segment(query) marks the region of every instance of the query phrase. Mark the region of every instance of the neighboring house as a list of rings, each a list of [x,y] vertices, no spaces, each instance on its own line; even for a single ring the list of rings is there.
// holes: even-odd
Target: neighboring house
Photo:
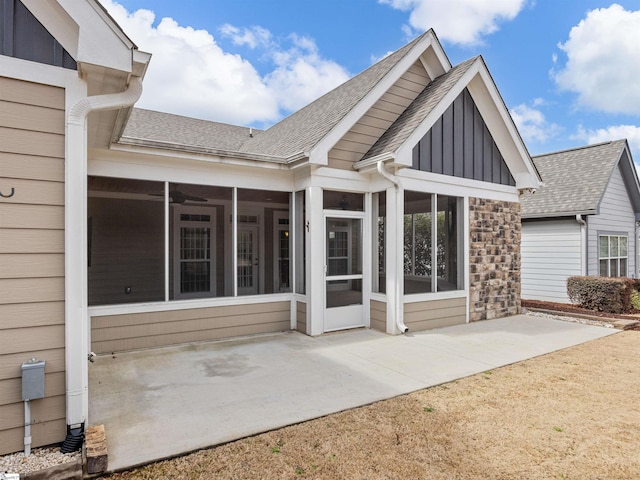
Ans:
[[[95,0],[0,0],[3,9],[0,66],[0,252],[0,454],[20,450],[24,438],[19,365],[33,356],[46,362],[46,398],[33,402],[33,446],[63,441],[67,428],[89,421],[88,355],[293,329],[311,335],[360,326],[394,334],[515,314],[520,311],[520,193],[540,187],[537,172],[481,57],[476,57],[452,67],[433,31],[427,32],[311,104],[264,131],[134,108],[150,56],[139,51]]]
[[[566,289],[567,278],[576,275],[624,276],[638,278],[638,262],[637,223],[640,219],[640,189],[636,170],[626,139],[532,157],[544,183],[535,194],[522,197],[522,299],[569,302]]]

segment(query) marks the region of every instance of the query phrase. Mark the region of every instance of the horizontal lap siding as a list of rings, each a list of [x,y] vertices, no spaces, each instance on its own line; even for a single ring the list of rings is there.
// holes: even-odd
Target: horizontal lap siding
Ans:
[[[21,397],[21,364],[33,357],[45,361],[45,398],[32,401],[32,417],[36,422],[32,427],[32,446],[37,447],[63,441],[66,433],[65,407],[64,300],[64,132],[65,98],[63,89],[0,77],[0,189],[6,196],[12,187],[14,196],[0,199],[0,333],[0,455],[23,449],[24,424],[24,407]]]
[[[587,216],[588,228],[588,275],[599,275],[599,254],[598,250],[599,240],[598,235],[604,233],[628,235],[628,276],[635,274],[635,254],[636,250],[635,239],[635,214],[620,169],[619,164],[614,170],[601,201],[599,214]]]
[[[307,314],[306,303],[298,301],[296,304],[296,331],[306,334],[307,332],[306,323],[307,317],[306,319]]]
[[[379,331],[386,332],[386,312],[387,304],[384,302],[374,300],[370,300],[370,328],[374,329]]]
[[[404,322],[411,332],[420,331],[466,323],[466,297],[460,298],[444,299],[404,304]]]
[[[329,153],[328,167],[351,170],[354,163],[360,160],[371,147],[428,84],[430,80],[424,69],[417,61],[376,103],[351,129],[335,146]]]
[[[237,336],[285,331],[290,329],[290,302],[279,302],[202,308],[157,312],[102,316],[94,316],[91,320],[92,351],[100,354],[211,340]]]
[[[565,303],[569,303],[566,288],[567,277],[581,274],[581,236],[580,225],[574,220],[559,220],[557,221],[537,221],[523,222],[522,229],[521,254],[521,298],[527,300],[540,300]]]

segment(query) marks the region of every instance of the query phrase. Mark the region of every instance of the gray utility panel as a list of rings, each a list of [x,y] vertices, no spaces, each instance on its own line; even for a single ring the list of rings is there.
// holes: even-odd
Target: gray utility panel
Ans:
[[[22,364],[22,400],[25,401],[43,398],[45,389],[45,361],[37,361],[35,358],[30,361]]]

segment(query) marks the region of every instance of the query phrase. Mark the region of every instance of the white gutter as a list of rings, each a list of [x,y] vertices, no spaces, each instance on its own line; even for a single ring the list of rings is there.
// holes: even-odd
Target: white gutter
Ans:
[[[581,275],[587,275],[587,245],[587,225],[586,221],[582,218],[582,214],[575,214],[576,221],[580,224],[581,246]]]
[[[404,274],[402,267],[402,263],[398,261],[399,255],[396,255],[396,260],[392,263],[395,267],[395,280],[393,290],[396,298],[394,303],[396,325],[401,333],[406,333],[409,329],[405,324],[403,320],[403,310],[402,295],[403,293],[401,280]],[[379,160],[376,165],[378,173],[394,185],[396,192],[396,221],[396,242],[394,242],[399,249],[404,244],[404,235],[400,225],[402,225],[401,218],[398,214],[398,205],[402,205],[400,195],[402,192],[399,179],[387,171],[384,166],[384,160]]]
[[[65,179],[65,348],[66,374],[66,414],[68,426],[76,427],[87,421],[88,411],[88,367],[89,349],[87,263],[87,116],[94,111],[119,109],[131,106],[138,100],[142,92],[142,78],[132,77],[126,90],[118,93],[84,97],[72,105],[68,112],[66,127],[66,139],[67,157]]]

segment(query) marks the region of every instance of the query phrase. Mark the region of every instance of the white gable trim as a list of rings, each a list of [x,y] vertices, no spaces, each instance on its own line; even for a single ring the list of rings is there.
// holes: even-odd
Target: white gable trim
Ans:
[[[438,41],[433,32],[430,31],[400,59],[381,81],[310,151],[310,162],[323,165],[328,165],[328,153],[337,143],[353,126],[401,77],[419,58],[423,62],[437,60],[437,64],[432,66],[432,71],[448,71],[451,67]],[[435,54],[425,56],[423,55],[431,47]],[[446,60],[445,64],[441,63]],[[442,51],[439,55],[438,51]]]
[[[126,72],[132,72],[132,56],[131,51],[135,46],[95,0],[53,0],[49,1],[37,0],[22,0],[25,6],[79,64],[85,63]]]

